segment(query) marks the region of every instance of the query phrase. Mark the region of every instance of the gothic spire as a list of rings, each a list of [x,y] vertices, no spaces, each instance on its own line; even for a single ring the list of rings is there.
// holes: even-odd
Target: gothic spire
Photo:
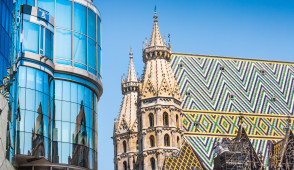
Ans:
[[[130,54],[129,52],[130,58],[128,72],[127,78],[127,82],[137,82],[137,78],[134,66],[133,57],[133,55],[132,48],[130,48]]]
[[[151,37],[150,46],[150,47],[155,46],[164,46],[161,35],[159,30],[158,19],[157,21],[158,15],[157,17],[156,6],[155,8],[155,12],[153,17],[154,19],[153,29]]]

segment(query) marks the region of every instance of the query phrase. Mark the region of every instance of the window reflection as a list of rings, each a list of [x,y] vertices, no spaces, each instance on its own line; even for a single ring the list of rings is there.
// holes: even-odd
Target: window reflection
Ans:
[[[68,29],[72,29],[72,3],[71,1],[63,0],[56,0],[56,26]]]
[[[23,30],[26,30],[24,31],[23,32],[23,50],[35,53],[39,53],[39,25],[26,21],[24,21],[23,24]]]
[[[53,16],[54,18],[55,14],[55,8],[54,1],[52,0],[38,0],[37,3],[38,7],[39,7],[49,12],[49,14]]]
[[[87,48],[86,45],[87,45],[86,42],[86,37],[83,35],[78,33],[74,33],[74,57],[73,57],[75,62],[79,62],[77,64],[79,63],[84,64],[86,65],[87,61],[86,54],[87,56],[86,49]],[[83,69],[85,69],[84,67]]]
[[[88,33],[89,37],[90,37],[95,40],[96,38],[96,24],[95,13],[91,10],[89,8],[88,13]]]
[[[87,19],[86,12],[86,7],[80,4],[76,3],[74,3],[74,30],[81,33],[86,34],[86,17]]]
[[[60,29],[56,29],[56,33],[55,40],[56,38],[55,45],[55,57],[58,58],[64,59],[71,60],[72,50],[71,44],[72,46],[72,32],[70,31]]]

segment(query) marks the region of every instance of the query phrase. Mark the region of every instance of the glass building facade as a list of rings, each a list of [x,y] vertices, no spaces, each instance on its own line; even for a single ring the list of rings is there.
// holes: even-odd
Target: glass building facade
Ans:
[[[11,49],[12,41],[12,30],[13,10],[13,4],[12,0],[0,0],[0,86],[2,83],[2,78],[7,75],[7,68],[11,66],[10,62]]]
[[[73,169],[77,168],[98,169],[98,110],[98,101],[102,94],[101,57],[100,14],[92,1],[84,0],[19,0],[14,3],[14,17],[11,22],[15,28],[13,39],[15,47],[11,56],[13,63],[13,81],[10,90],[10,105],[11,111],[9,116],[7,142],[7,150],[6,157],[19,169],[44,168],[50,168],[54,169],[67,168]],[[38,163],[39,158],[43,160],[43,164]]]

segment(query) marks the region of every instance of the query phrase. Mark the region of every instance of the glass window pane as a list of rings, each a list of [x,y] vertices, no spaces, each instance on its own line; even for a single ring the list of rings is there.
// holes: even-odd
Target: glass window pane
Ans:
[[[25,95],[26,97],[26,92],[25,88],[19,88],[19,105],[21,109],[26,109],[26,100]]]
[[[75,83],[71,83],[71,102],[77,103],[78,102],[77,99],[77,84]]]
[[[56,7],[56,26],[59,27],[66,28],[71,30],[72,28],[72,3],[71,1],[63,0],[57,0]]]
[[[39,44],[39,25],[25,21],[23,23],[23,49],[24,51],[28,51],[33,52],[38,54]]]
[[[55,57],[57,58],[61,58],[71,60],[72,50],[72,33],[73,32],[59,29],[56,29],[56,34],[55,39],[56,37],[55,46]]]
[[[81,33],[86,34],[86,18],[87,20],[86,15],[86,7],[77,3],[75,3],[74,6],[74,30]]]
[[[62,99],[62,81],[60,80],[55,80],[55,99],[63,100]]]
[[[35,117],[33,116],[35,116],[34,112],[30,111],[26,111],[25,118],[25,131],[31,133],[33,132],[34,128],[34,127],[35,121],[34,123]]]
[[[72,62],[68,60],[59,59],[55,59],[55,63],[60,64],[68,65],[72,65]]]
[[[45,29],[45,56],[49,58],[51,61],[53,58],[53,33],[47,29]]]
[[[88,65],[94,69],[96,68],[96,62],[95,47],[96,43],[92,39],[88,38],[88,63],[89,63]]]
[[[62,142],[70,142],[70,123],[68,122],[62,122]]]
[[[88,13],[88,36],[94,39],[95,41],[96,37],[96,22],[95,13],[91,10],[89,8]]]
[[[34,89],[35,89],[35,77],[36,73],[35,75],[36,70],[32,68],[27,67],[27,88]]]
[[[27,102],[26,103],[26,109],[29,110],[34,111],[35,109],[35,91],[30,89],[26,89],[26,101],[29,101]]]
[[[62,121],[66,121],[70,122],[70,117],[71,119],[70,114],[71,110],[70,105],[71,107],[70,102],[62,101]]]
[[[66,81],[63,81],[63,90],[62,91],[63,95],[62,93],[63,99],[63,100],[68,101],[70,101],[71,96],[70,95],[71,90],[70,89],[70,82]]]
[[[40,52],[38,53],[43,54],[44,54],[43,41],[44,43],[43,37],[44,37],[43,33],[44,35],[43,31],[44,33],[44,28],[42,25],[40,31],[39,37],[40,35]]]
[[[98,16],[97,17],[97,41],[100,46],[101,44],[101,40],[100,27],[100,20]]]
[[[43,92],[43,80],[44,82],[43,77],[43,72],[41,71],[36,71],[36,90],[37,90],[41,92]]]
[[[54,18],[55,14],[55,7],[54,2],[56,1],[52,0],[38,0],[37,3],[38,7],[43,9],[49,12],[49,14],[53,16]]]
[[[87,61],[86,56],[86,37],[84,35],[76,33],[74,33],[74,61],[78,62],[82,64],[86,64]]]
[[[27,75],[26,71],[26,67],[24,67],[20,66],[19,69],[19,73],[18,71],[19,75],[19,86],[21,87],[25,87],[26,85],[26,73]]]
[[[101,73],[101,49],[98,45],[98,71],[99,75],[98,75],[100,79]]]
[[[61,114],[62,116],[61,109],[61,101],[57,100],[55,100],[55,120],[61,120]]]

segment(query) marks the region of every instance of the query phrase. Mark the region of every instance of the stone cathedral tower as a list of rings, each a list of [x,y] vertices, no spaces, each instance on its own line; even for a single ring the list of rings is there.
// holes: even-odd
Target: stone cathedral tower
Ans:
[[[114,128],[113,141],[115,146],[114,151],[115,159],[114,157],[115,170],[131,170],[136,169],[135,165],[137,158],[137,152],[138,146],[137,135],[138,131],[137,124],[137,102],[138,96],[139,80],[136,74],[133,61],[133,54],[130,50],[130,57],[128,73],[127,78],[123,76],[121,85],[122,87],[122,94],[124,95],[118,119],[119,120],[115,121]]]
[[[171,46],[169,40],[168,46],[165,40],[163,42],[159,29],[156,10],[155,12],[153,29],[150,42],[148,45],[147,42],[143,43],[143,60],[145,64],[144,73],[140,83],[139,92],[137,116],[138,120],[138,139],[139,143],[138,164],[140,170],[162,170],[165,158],[165,157],[174,155],[178,152],[181,145],[183,132],[182,127],[182,119],[181,106],[182,100],[179,91],[178,85],[173,73],[169,62],[171,58]]]

